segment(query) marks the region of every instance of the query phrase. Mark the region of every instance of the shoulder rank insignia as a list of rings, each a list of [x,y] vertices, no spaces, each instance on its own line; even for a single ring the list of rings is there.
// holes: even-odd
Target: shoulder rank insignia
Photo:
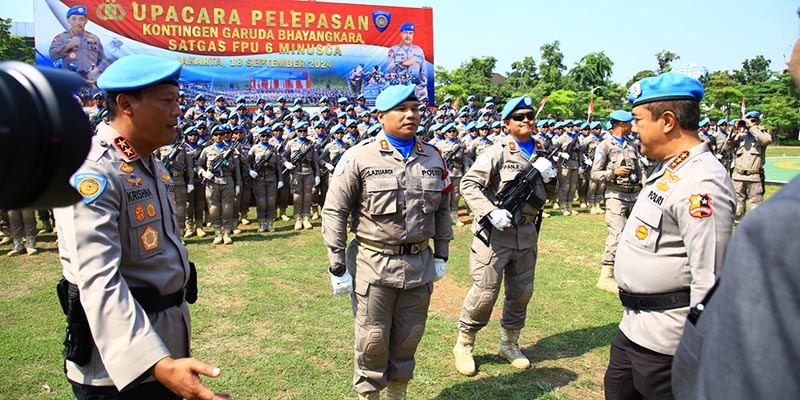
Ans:
[[[159,233],[154,229],[150,226],[147,226],[141,235],[140,240],[145,251],[150,251],[156,249],[158,246]]]
[[[517,147],[515,143],[513,142],[509,142],[508,145],[509,150],[512,151],[517,151]]]
[[[690,152],[687,150],[685,150],[682,152],[677,156],[675,158],[668,166],[668,169],[673,170],[674,170],[681,164],[690,156]]]
[[[382,150],[388,150],[390,149],[388,141],[386,139],[382,139],[380,142],[381,151]]]
[[[418,141],[416,144],[417,150],[417,152],[422,153],[424,153],[424,151],[422,146]]]
[[[135,168],[129,164],[122,162],[119,168],[121,171],[129,174],[134,172],[135,170]]]
[[[73,176],[72,181],[73,185],[81,196],[84,203],[89,204],[100,196],[107,186],[107,179],[103,176],[96,173],[87,172],[85,173],[78,173]]]
[[[711,196],[707,194],[692,194],[689,199],[689,213],[692,217],[697,218],[705,218],[710,216],[714,213],[711,204]]]
[[[162,179],[166,181],[171,181],[171,177],[166,173],[162,173],[161,176]]]
[[[132,160],[139,156],[138,154],[123,136],[119,136],[112,141],[119,151],[123,153],[128,160]]]

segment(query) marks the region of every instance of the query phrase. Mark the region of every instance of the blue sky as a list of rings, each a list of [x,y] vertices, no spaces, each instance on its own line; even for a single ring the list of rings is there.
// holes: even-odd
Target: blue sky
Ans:
[[[772,61],[771,70],[781,70],[800,31],[800,21],[796,12],[800,2],[787,0],[668,0],[664,1],[628,0],[534,0],[522,1],[500,0],[481,1],[431,0],[367,0],[350,3],[433,8],[435,64],[451,70],[472,57],[494,56],[498,61],[496,72],[504,74],[510,70],[511,63],[532,55],[539,62],[541,45],[559,40],[568,70],[585,54],[602,51],[614,62],[612,80],[623,84],[639,70],[657,68],[655,54],[665,48],[682,57],[676,63],[691,63],[705,65],[710,71],[740,69],[742,61],[761,55]],[[20,22],[33,22],[33,0],[0,0],[0,16]]]

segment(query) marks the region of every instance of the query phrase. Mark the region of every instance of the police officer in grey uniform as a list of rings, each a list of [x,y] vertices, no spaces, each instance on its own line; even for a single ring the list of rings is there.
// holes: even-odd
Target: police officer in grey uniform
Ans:
[[[352,303],[355,320],[355,364],[354,385],[360,399],[378,400],[382,389],[387,388],[387,400],[406,399],[407,382],[412,378],[417,347],[423,336],[434,280],[444,274],[448,252],[448,243],[453,237],[449,213],[449,194],[452,189],[444,162],[435,148],[415,139],[419,116],[413,86],[394,85],[385,89],[376,99],[379,119],[384,129],[371,141],[348,150],[337,164],[331,178],[329,191],[323,207],[322,226],[323,239],[328,247],[332,276],[352,276]],[[347,222],[352,217],[355,221],[350,226],[356,237],[347,245]]]
[[[713,134],[716,145],[716,157],[730,173],[732,165],[733,155],[731,150],[732,148],[730,144],[733,139],[733,133],[728,131],[729,122],[724,118],[718,120],[716,124],[717,129]]]
[[[93,81],[103,70],[102,64],[105,60],[104,49],[101,40],[95,35],[85,30],[87,9],[83,4],[70,7],[66,14],[67,21],[70,25],[71,29],[54,37],[49,50],[50,57],[54,60],[62,59],[65,64],[76,63],[78,71],[85,71]]]
[[[761,130],[759,125],[761,114],[757,111],[751,111],[746,114],[743,122],[746,126],[746,130],[737,134],[726,143],[727,148],[734,155],[732,177],[737,196],[736,220],[740,220],[746,211],[746,203],[749,203],[749,209],[754,209],[763,201],[764,189],[764,168],[766,147],[771,143],[771,135]]]
[[[205,187],[197,177],[197,173],[196,164],[202,151],[203,147],[199,142],[200,131],[205,131],[205,126],[201,121],[185,130],[184,134],[186,138],[186,150],[188,155],[192,161],[193,169],[192,171],[194,188],[191,192],[187,188],[186,228],[184,234],[184,238],[188,238],[196,235],[201,238],[206,236],[203,226],[203,221],[206,210]]]
[[[559,188],[558,201],[562,214],[566,216],[579,214],[572,209],[572,204],[578,184],[579,178],[579,169],[582,163],[583,154],[578,131],[572,131],[573,123],[569,119],[564,132],[560,138],[558,143],[559,149],[557,154],[559,167],[558,170],[558,186]]]
[[[89,354],[78,352],[65,362],[66,374],[78,399],[224,399],[228,395],[216,395],[201,384],[198,375],[218,376],[218,369],[189,357],[190,349],[190,320],[184,290],[190,280],[191,270],[174,215],[171,192],[172,180],[167,171],[151,155],[158,147],[171,143],[175,135],[173,127],[181,113],[177,103],[178,85],[181,64],[176,61],[142,55],[134,55],[120,58],[98,79],[98,86],[108,91],[110,122],[101,124],[85,162],[72,177],[71,182],[82,197],[82,201],[55,210],[60,258],[65,280],[59,287],[69,286],[69,304],[84,311],[88,329]],[[164,98],[175,99],[165,103]]]
[[[488,324],[495,303],[499,294],[501,284],[505,278],[505,298],[501,320],[502,332],[498,353],[516,368],[525,369],[530,367],[530,362],[519,348],[518,342],[520,331],[524,326],[527,313],[527,306],[533,294],[534,274],[537,255],[538,228],[536,222],[543,210],[528,202],[515,214],[494,205],[495,196],[506,187],[517,183],[518,175],[532,166],[541,172],[543,180],[536,183],[533,195],[543,202],[546,197],[544,182],[555,176],[552,165],[546,158],[537,155],[535,142],[532,137],[535,124],[532,98],[528,95],[509,99],[500,116],[511,135],[500,140],[483,152],[462,178],[461,191],[468,206],[474,214],[472,229],[475,233],[481,229],[479,223],[486,217],[492,224],[488,245],[478,237],[473,238],[470,253],[470,272],[474,282],[465,298],[458,324],[459,332],[454,350],[455,366],[459,373],[469,376],[475,375],[477,371],[472,353],[477,332]]]
[[[613,267],[617,248],[626,219],[630,214],[641,188],[643,166],[641,165],[638,147],[632,142],[626,139],[631,131],[633,115],[629,112],[624,110],[616,110],[609,115],[609,119],[612,125],[609,135],[596,147],[591,173],[591,178],[606,185],[604,196],[606,203],[605,217],[608,233],[602,258],[600,276],[596,285],[600,289],[616,294],[618,293]]]
[[[236,183],[242,182],[239,158],[230,145],[225,145],[223,139],[228,129],[227,125],[217,125],[210,131],[214,143],[203,149],[198,160],[197,168],[199,175],[203,178],[206,189],[206,202],[208,206],[209,217],[215,232],[214,244],[232,244],[233,242],[230,236],[235,228],[233,217],[233,210],[235,197],[241,189]],[[212,170],[217,164],[221,166],[216,170]]]
[[[36,246],[36,239],[37,235],[35,210],[31,209],[16,209],[7,211],[10,229],[9,236],[13,241],[13,246],[6,256],[15,256],[25,253],[29,255],[33,255],[38,253]]]
[[[633,106],[633,131],[639,136],[642,154],[660,163],[646,180],[621,236],[614,268],[624,310],[618,332],[611,345],[610,359],[604,382],[606,399],[672,399],[671,363],[681,335],[689,308],[702,300],[717,278],[731,233],[735,203],[735,195],[730,177],[698,135],[699,107],[704,91],[701,82],[687,76],[668,72],[656,77],[646,78],[630,86],[628,97]]]

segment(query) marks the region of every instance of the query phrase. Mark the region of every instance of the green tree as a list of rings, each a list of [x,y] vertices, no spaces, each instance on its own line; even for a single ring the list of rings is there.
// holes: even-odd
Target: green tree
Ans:
[[[540,49],[542,61],[539,67],[540,74],[543,85],[543,89],[545,93],[550,93],[558,89],[562,88],[562,72],[566,70],[566,67],[563,63],[564,56],[560,49],[560,42],[557,40],[552,43],[542,45]]]
[[[576,92],[569,90],[556,90],[549,95],[548,100],[543,110],[541,115],[551,115],[555,118],[562,119],[572,118],[575,113],[574,110],[577,96]]]
[[[508,75],[506,80],[503,84],[507,86],[516,93],[524,93],[532,89],[539,78],[536,63],[533,57],[527,56],[521,61],[516,61],[511,64],[512,71],[507,74]]]
[[[680,59],[680,56],[667,50],[662,50],[655,55],[657,59],[658,67],[657,74],[659,75],[663,73],[671,71],[671,62]]]
[[[6,19],[0,18],[0,61],[15,60],[33,64],[35,59],[34,56],[34,49],[26,45],[25,40],[21,37],[11,35],[11,19]]]
[[[578,90],[590,90],[595,87],[601,87],[605,85],[612,73],[614,62],[602,51],[600,52],[587,54],[581,59],[569,73],[576,85]]]
[[[493,85],[491,81],[497,61],[494,57],[489,57],[477,58],[473,57],[468,61],[462,63],[460,67],[448,72],[443,67],[436,67],[435,71],[436,91],[437,104],[447,95],[462,99],[461,102],[464,102],[465,97],[470,94],[480,98],[491,95],[504,99],[507,94],[498,86]]]
[[[734,79],[741,84],[760,84],[764,83],[773,77],[773,73],[769,69],[771,60],[766,59],[761,54],[751,60],[747,59],[742,62],[742,70],[734,71]]]
[[[656,72],[655,72],[651,70],[643,70],[638,72],[626,83],[625,87],[628,88],[636,82],[644,78],[657,76]]]
[[[733,79],[733,75],[726,71],[718,71],[709,74],[707,82],[705,86],[705,93],[703,101],[707,113],[710,118],[731,118],[739,116],[739,107],[743,96],[742,87]]]

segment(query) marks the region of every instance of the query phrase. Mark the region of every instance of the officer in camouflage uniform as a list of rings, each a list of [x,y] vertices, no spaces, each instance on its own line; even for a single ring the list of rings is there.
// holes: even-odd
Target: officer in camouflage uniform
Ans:
[[[731,142],[733,139],[732,134],[728,132],[728,121],[724,118],[717,121],[717,129],[714,133],[716,148],[716,157],[730,173],[732,165],[733,157]]]
[[[755,209],[762,201],[764,193],[764,168],[766,147],[772,142],[770,134],[761,130],[759,125],[761,114],[757,111],[751,111],[746,114],[743,122],[746,126],[746,130],[737,134],[725,144],[734,157],[732,177],[737,196],[736,220],[740,220],[746,211],[746,203],[749,202],[749,210]]]
[[[413,374],[417,347],[423,335],[434,281],[445,273],[449,242],[453,237],[449,214],[449,193],[452,188],[444,162],[436,149],[415,139],[419,118],[413,86],[396,85],[385,88],[376,99],[377,115],[384,128],[375,139],[348,150],[337,164],[331,178],[330,187],[323,209],[322,228],[323,238],[328,248],[332,276],[352,275],[351,301],[355,319],[355,362],[354,385],[360,399],[378,400],[382,389],[387,388],[387,400],[406,399],[407,385]],[[347,245],[347,226],[351,216],[355,221],[349,225],[356,237]]]
[[[9,236],[13,242],[13,246],[6,256],[15,256],[25,253],[29,255],[33,255],[38,253],[36,246],[37,229],[36,224],[35,210],[31,209],[16,209],[7,211],[10,228]]]
[[[587,138],[587,148],[584,154],[584,168],[587,170],[586,175],[588,180],[587,199],[591,214],[603,214],[604,212],[600,205],[602,199],[604,195],[605,187],[605,183],[595,180],[590,177],[597,146],[604,139],[601,135],[601,123],[597,121],[590,123],[590,134]]]
[[[247,158],[252,171],[256,173],[253,184],[253,190],[256,203],[257,217],[259,223],[258,232],[274,231],[273,221],[276,216],[276,203],[278,190],[284,186],[281,170],[282,156],[278,147],[269,143],[272,138],[270,127],[265,126],[258,132],[259,142],[252,147],[247,154]]]
[[[214,244],[232,244],[233,242],[230,236],[234,228],[233,211],[235,197],[241,189],[235,184],[242,181],[238,155],[224,143],[224,135],[227,130],[227,125],[218,125],[212,129],[211,136],[214,143],[203,150],[200,155],[197,168],[200,176],[204,178],[206,189],[206,201],[208,205],[209,217],[215,232]],[[221,168],[215,171],[212,166],[221,161]]]
[[[558,199],[558,203],[563,215],[567,216],[572,215],[578,215],[578,212],[572,209],[572,204],[578,184],[579,172],[579,168],[582,163],[582,149],[578,132],[572,131],[573,123],[571,120],[567,120],[564,132],[559,139],[558,145],[559,149],[557,153],[559,167],[558,170],[558,184],[559,190]]]

